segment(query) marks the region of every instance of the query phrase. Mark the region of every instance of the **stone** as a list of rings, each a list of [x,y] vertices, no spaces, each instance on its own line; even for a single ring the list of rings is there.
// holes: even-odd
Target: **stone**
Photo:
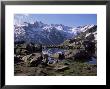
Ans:
[[[58,71],[63,71],[69,69],[69,67],[65,65],[61,65],[54,68],[54,69]]]

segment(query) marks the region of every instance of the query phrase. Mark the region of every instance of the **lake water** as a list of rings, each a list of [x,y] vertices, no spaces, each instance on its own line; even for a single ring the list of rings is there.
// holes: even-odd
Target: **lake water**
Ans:
[[[63,53],[67,50],[56,48],[46,48],[48,49],[44,49],[41,51],[45,54],[46,53],[50,55],[56,53]]]
[[[92,59],[88,62],[86,63],[93,64],[97,64],[97,59],[96,59],[93,57],[90,58]]]
[[[57,48],[46,48],[48,49],[44,49],[42,50],[43,54],[48,54],[49,56],[55,53],[65,53],[66,50]],[[89,61],[85,63],[92,64],[97,64],[97,59],[93,57],[91,57],[90,61]]]

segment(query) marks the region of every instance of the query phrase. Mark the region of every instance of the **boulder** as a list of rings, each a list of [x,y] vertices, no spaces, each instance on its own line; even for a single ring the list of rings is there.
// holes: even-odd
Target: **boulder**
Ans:
[[[27,62],[27,61],[30,57],[32,54],[24,56],[21,60],[25,61],[23,62]]]
[[[36,60],[42,55],[39,53],[35,53],[28,55],[24,56],[21,60],[23,60],[25,62],[29,61],[31,64],[31,62]]]
[[[60,65],[54,68],[54,69],[58,71],[63,71],[69,69],[69,67],[65,65]]]

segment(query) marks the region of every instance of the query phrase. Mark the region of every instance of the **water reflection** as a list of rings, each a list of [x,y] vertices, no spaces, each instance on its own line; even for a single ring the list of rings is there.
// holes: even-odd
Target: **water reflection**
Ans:
[[[97,62],[96,58],[92,57],[91,56],[91,60],[88,62],[86,63],[91,64],[97,64]]]
[[[57,53],[65,53],[66,50],[65,49],[53,48],[46,48],[42,50],[43,54],[46,54],[51,55]]]
[[[65,49],[53,48],[46,48],[42,50],[43,55],[44,54],[48,54],[49,58],[48,56],[48,60],[51,64],[52,63],[57,60],[59,60],[57,57],[57,59],[52,57],[53,54],[65,54],[66,51],[69,51]],[[96,58],[92,57],[91,58],[91,59],[85,63],[92,64],[97,64],[97,62]]]

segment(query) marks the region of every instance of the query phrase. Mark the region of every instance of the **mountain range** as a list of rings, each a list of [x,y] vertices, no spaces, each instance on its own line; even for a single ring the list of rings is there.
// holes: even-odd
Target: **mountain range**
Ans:
[[[58,45],[62,43],[66,40],[72,38],[73,38],[79,34],[88,31],[88,30],[93,28],[93,30],[95,26],[96,28],[96,25],[90,24],[91,25],[87,25],[76,27],[72,27],[66,26],[62,24],[45,24],[40,21],[35,21],[37,22],[31,23],[24,22],[24,24],[20,25],[14,25],[14,40],[15,42],[20,41],[30,42],[47,45]]]

